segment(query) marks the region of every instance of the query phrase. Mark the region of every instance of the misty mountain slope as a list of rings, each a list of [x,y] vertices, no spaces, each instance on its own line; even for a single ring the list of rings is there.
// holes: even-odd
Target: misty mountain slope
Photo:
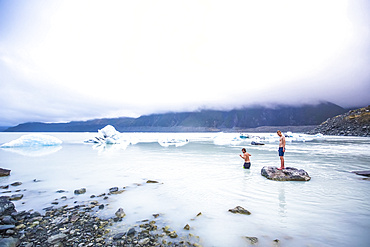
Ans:
[[[80,131],[90,131],[94,132],[109,124],[114,126],[120,132],[128,131],[218,131],[224,129],[234,129],[253,128],[263,126],[289,126],[312,125],[318,125],[328,118],[344,113],[346,110],[339,106],[328,102],[315,105],[306,105],[293,107],[291,106],[279,106],[273,109],[272,108],[260,107],[237,109],[229,111],[205,110],[194,112],[185,112],[173,113],[155,114],[143,116],[136,118],[117,118],[97,119],[86,121],[77,121],[66,123],[25,123],[8,129],[5,131],[18,131],[23,132],[42,131],[46,132],[57,131],[65,131],[69,132]]]

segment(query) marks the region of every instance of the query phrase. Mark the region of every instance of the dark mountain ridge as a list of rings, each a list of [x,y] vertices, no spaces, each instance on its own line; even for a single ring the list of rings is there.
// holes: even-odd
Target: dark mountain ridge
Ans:
[[[344,113],[345,109],[332,103],[326,102],[317,105],[287,106],[279,106],[275,108],[259,107],[236,109],[228,111],[212,110],[203,110],[195,112],[185,112],[157,114],[147,115],[136,118],[123,117],[121,118],[113,118],[97,119],[85,121],[76,121],[65,123],[50,123],[32,122],[20,124],[14,127],[9,128],[4,131],[11,132],[94,132],[109,124],[114,126],[118,131],[123,132],[138,131],[142,132],[149,131],[179,131],[183,132],[194,131],[210,131],[233,130],[237,131],[249,128],[254,128],[262,126],[297,126],[318,125],[328,118]]]

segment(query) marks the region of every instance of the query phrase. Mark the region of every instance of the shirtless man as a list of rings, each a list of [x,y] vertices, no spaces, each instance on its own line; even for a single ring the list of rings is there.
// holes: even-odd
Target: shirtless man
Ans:
[[[280,130],[278,130],[277,133],[280,138],[279,139],[279,150],[278,150],[281,162],[281,167],[277,169],[280,170],[284,169],[284,160],[285,146],[286,142],[284,134],[283,136]]]
[[[249,169],[251,165],[250,160],[250,158],[248,158],[252,155],[248,153],[247,153],[245,148],[243,148],[242,151],[243,153],[243,157],[241,154],[240,157],[245,160],[244,167],[245,169]]]

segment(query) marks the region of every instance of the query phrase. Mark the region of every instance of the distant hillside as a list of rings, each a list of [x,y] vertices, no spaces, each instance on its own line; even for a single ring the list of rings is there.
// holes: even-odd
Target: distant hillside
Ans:
[[[11,126],[0,126],[0,132],[1,132],[9,128]]]
[[[149,131],[179,131],[183,132],[196,131],[244,130],[242,129],[253,128],[263,126],[286,126],[317,125],[328,118],[345,112],[346,110],[337,105],[328,102],[315,105],[305,105],[296,107],[286,106],[280,106],[273,109],[271,108],[260,107],[237,109],[229,111],[205,110],[197,112],[188,112],[157,114],[142,116],[138,118],[123,118],[97,119],[86,121],[77,121],[66,123],[39,123],[39,122],[25,123],[8,129],[5,131],[21,132],[94,132],[109,124],[114,126],[119,132],[138,131],[142,132]]]
[[[322,123],[316,128],[308,133],[314,134],[321,133],[327,135],[332,135],[355,136],[370,136],[370,106],[366,106],[368,107],[361,108],[354,110],[352,110],[344,114],[333,117],[328,119]]]

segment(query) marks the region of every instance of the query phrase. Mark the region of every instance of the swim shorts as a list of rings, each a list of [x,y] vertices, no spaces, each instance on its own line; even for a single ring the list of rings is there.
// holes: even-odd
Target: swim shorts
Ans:
[[[244,165],[244,169],[249,169],[251,165],[251,163],[249,162],[245,162]]]
[[[279,156],[284,156],[283,147],[279,147],[278,153],[279,151]]]

